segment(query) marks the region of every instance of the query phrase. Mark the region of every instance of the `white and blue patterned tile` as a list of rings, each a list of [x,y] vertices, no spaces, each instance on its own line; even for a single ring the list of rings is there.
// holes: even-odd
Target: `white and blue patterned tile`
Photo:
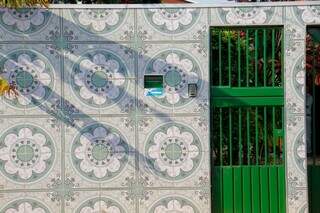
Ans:
[[[37,118],[37,121],[32,121],[32,119],[20,118],[21,119],[16,118],[1,124],[1,146],[0,150],[1,154],[1,184],[7,189],[26,189],[39,188],[46,189],[49,182],[52,177],[61,172],[61,166],[60,162],[61,154],[61,134],[51,127],[48,123],[46,118]]]
[[[299,8],[301,7],[286,7],[284,8],[285,12],[284,21],[285,29],[285,33],[287,37],[290,37],[290,39],[305,39],[306,29],[306,27],[301,19],[301,11]]]
[[[65,212],[75,212],[79,213],[86,212],[116,212],[123,213],[131,211],[127,209],[123,204],[119,202],[119,197],[115,197],[116,194],[120,196],[121,196],[119,191],[112,191],[104,192],[98,191],[96,192],[92,192],[86,193],[82,192],[78,192],[79,194],[81,193],[81,198],[77,199],[73,206],[67,206],[64,208],[68,211]]]
[[[13,115],[16,114],[45,114],[38,107],[53,96],[53,94],[60,95],[60,86],[58,82],[60,77],[59,59],[50,55],[46,55],[44,51],[45,45],[11,45],[7,44],[0,61],[2,71],[1,76],[9,80],[9,82],[16,84],[19,94],[17,98],[13,96],[6,96],[2,97],[2,101],[5,103],[2,107],[3,114]]]
[[[183,62],[187,59],[191,61],[192,67],[191,72],[184,68],[186,76],[188,74],[188,79],[185,84],[182,84],[183,88],[176,91],[180,96],[180,100],[175,102],[174,103],[174,113],[197,113],[198,111],[199,105],[208,104],[209,84],[209,71],[208,54],[202,54],[209,50],[204,50],[199,53],[199,49],[195,49],[193,44],[185,44],[183,45],[176,45],[177,51],[176,55],[180,56],[180,61]],[[188,83],[197,83],[197,92],[196,97],[192,97],[192,98],[188,96]],[[192,79],[192,75],[197,76],[197,81]],[[174,82],[175,78],[172,77],[167,80]],[[179,64],[173,60],[173,64]],[[169,74],[169,71],[164,74]]]
[[[308,211],[308,203],[307,205],[308,199],[308,192],[307,188],[300,188],[296,186],[296,181],[294,180],[290,181],[287,182],[289,182],[288,185],[287,196],[288,204],[287,208],[287,212],[302,213],[307,213]]]
[[[58,9],[51,10],[45,9],[37,9],[33,8],[15,9],[1,8],[0,13],[0,41],[50,41],[52,33],[60,33],[60,17]]]
[[[133,58],[125,53],[121,46],[117,45],[84,45],[83,49],[80,50],[69,56],[65,61],[64,71],[65,69],[64,86],[65,90],[64,97],[68,97],[68,101],[81,111],[80,113],[91,114],[103,113],[116,114],[121,114],[125,113],[125,106],[133,100],[135,96],[135,87],[133,62]],[[85,51],[84,47],[89,47],[89,50]]]
[[[286,142],[286,158],[287,174],[288,178],[287,180],[289,189],[287,190],[290,191],[290,184],[291,181],[297,182],[298,188],[307,188],[307,175],[306,149],[305,130],[304,126],[305,120],[303,115],[287,114]],[[287,199],[292,199],[289,194]]]
[[[134,33],[134,20],[133,9],[127,9],[121,8],[123,9],[63,9],[63,35],[72,35],[69,41],[101,41],[106,42],[125,41],[129,41],[133,39]]]
[[[96,58],[98,62],[107,61],[111,59],[115,60],[119,64],[113,64],[115,63],[109,64],[113,61],[111,61],[107,64],[116,66],[119,68],[123,69],[124,78],[129,78],[135,77],[134,66],[133,68],[134,58],[134,52],[128,44],[124,43],[115,43],[111,44],[101,43],[97,42],[97,43],[88,44],[82,43],[84,44],[78,44],[77,48],[71,53],[66,54],[65,63],[68,69],[70,69],[73,64],[82,60],[91,56],[91,63],[94,56],[97,55]],[[100,54],[104,55],[106,59],[100,57]]]
[[[304,113],[304,106],[305,84],[305,66],[304,57],[305,57],[303,52],[297,51],[298,48],[304,50],[304,41],[294,41],[286,40],[285,44],[286,48],[285,67],[285,79],[286,103],[297,108],[291,113]],[[289,110],[293,110],[290,107]]]
[[[172,113],[173,109],[178,110],[179,109],[184,112],[192,112],[196,106],[195,102],[198,100],[206,99],[208,91],[205,88],[207,84],[205,84],[208,73],[204,71],[208,69],[206,64],[207,58],[198,53],[196,50],[192,50],[192,45],[189,44],[177,45],[173,48],[168,45],[156,45],[151,47],[148,54],[139,58],[138,89],[138,94],[142,99],[142,101],[149,105],[151,109],[158,109],[151,113],[156,113],[156,111],[166,114]],[[147,74],[152,75],[164,75],[164,93],[162,96],[154,97],[144,97],[143,76]],[[194,99],[188,97],[188,83],[196,83],[198,87],[198,97]]]
[[[303,187],[307,187],[307,164],[306,145],[305,134],[304,130],[298,132],[300,133],[294,138],[293,145],[288,152],[292,153],[291,154],[290,161],[287,162],[287,167],[291,168],[295,168],[289,173],[291,174],[300,181],[301,181],[301,186]]]
[[[206,213],[210,213],[210,205],[201,203],[199,201],[194,195],[194,190],[152,190],[152,195],[149,200],[142,202],[140,200],[139,207],[139,212],[146,213],[174,212],[199,213],[201,212]]]
[[[203,171],[209,171],[209,152],[207,151],[208,143],[197,131],[188,125],[188,123],[181,121],[184,119],[173,118],[154,118],[150,125],[139,132],[139,151],[142,155],[139,160],[141,165],[140,173],[143,177],[147,177],[150,181],[150,185],[154,187],[175,186],[195,186],[197,180]]]
[[[272,24],[282,24],[282,7],[229,7],[227,8],[211,8],[211,25],[251,25]]]
[[[86,206],[91,207],[89,206],[93,204],[90,201],[90,205],[87,201],[89,201],[93,198],[97,198],[101,197],[101,192],[100,194],[99,189],[87,191],[82,191],[78,189],[71,189],[72,193],[74,194],[73,199],[67,202],[65,202],[63,208],[65,211],[67,213],[81,212],[82,209]],[[87,205],[82,205],[85,204]]]
[[[109,204],[116,206],[118,209],[114,208],[117,210],[115,212],[125,213],[128,212],[135,212],[134,208],[136,203],[131,203],[125,196],[124,190],[116,190],[108,191],[101,188],[99,192],[100,192],[100,196],[103,200],[104,198],[104,202],[108,201],[108,199],[110,200]],[[130,190],[130,186],[129,188],[126,190]],[[102,209],[100,210],[104,210],[106,209]]]
[[[311,6],[300,6],[292,7],[292,12],[295,16],[297,21],[302,24],[316,24],[320,23],[320,6],[317,6],[313,5]]]
[[[119,124],[122,122],[122,118],[117,117],[107,118],[102,117],[95,120],[90,119],[84,122],[83,126],[68,129],[65,139],[66,147],[66,171],[68,171],[69,176],[75,179],[80,188],[93,187],[123,187],[122,184],[126,178],[134,173],[135,167],[134,161],[135,155],[134,135],[132,131]]]
[[[46,107],[49,111],[52,100],[58,99],[61,95],[60,76],[60,59],[45,52],[46,46],[41,44],[33,45],[26,44],[21,47],[15,46],[2,57],[0,64],[2,72],[1,76],[8,80],[10,83],[14,83],[17,87],[18,91],[18,97],[10,96],[5,96],[2,98],[5,103],[5,107],[8,111],[4,110],[3,114],[15,115],[16,114],[23,114],[27,115],[36,114],[46,114]]]
[[[152,8],[146,9],[137,10],[137,34],[138,38],[144,41],[174,40],[197,40],[196,35],[196,31],[201,30],[204,26],[208,26],[207,21],[207,10],[199,8]]]
[[[47,196],[45,192],[35,192],[31,193],[29,192],[27,193],[6,193],[0,202],[0,212],[35,212],[50,213],[60,211],[60,206],[55,205]]]

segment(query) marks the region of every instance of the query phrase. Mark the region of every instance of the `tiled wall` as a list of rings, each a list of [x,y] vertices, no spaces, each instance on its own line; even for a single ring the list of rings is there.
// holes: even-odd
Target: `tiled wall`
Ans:
[[[149,9],[124,8],[86,9],[14,10],[0,9],[0,67],[2,76],[17,83],[21,95],[17,98],[2,97],[0,107],[0,212],[136,212],[165,212],[174,210],[184,212],[210,212],[211,198],[210,185],[208,81],[209,69],[209,26],[234,25],[285,25],[286,96],[287,208],[289,212],[307,212],[307,197],[304,124],[304,50],[305,24],[320,23],[320,6],[293,7],[193,8],[165,7]],[[143,86],[143,75],[156,73],[165,75],[165,95],[158,97],[145,97]],[[197,83],[199,91],[197,98],[189,98],[186,89],[187,83]]]

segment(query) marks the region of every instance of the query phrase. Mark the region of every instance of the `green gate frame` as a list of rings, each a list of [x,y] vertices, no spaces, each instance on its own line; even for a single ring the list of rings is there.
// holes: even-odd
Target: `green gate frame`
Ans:
[[[210,87],[211,150],[215,149],[215,145],[211,143],[218,143],[217,162],[212,161],[212,179],[213,187],[212,191],[213,203],[213,212],[225,212],[229,213],[238,212],[252,213],[265,212],[286,212],[285,159],[285,141],[283,144],[281,163],[277,163],[275,139],[280,137],[284,140],[284,102],[283,63],[283,27],[274,27],[266,26],[264,27],[246,27],[244,31],[239,27],[213,27],[214,30],[210,30],[210,39],[212,39],[211,33],[217,28],[218,45],[218,53],[212,54],[213,45],[210,41],[210,59],[212,63],[212,55],[217,56],[219,63],[215,68],[210,62],[210,75],[215,74],[216,80],[211,80],[210,84],[216,85]],[[249,109],[247,109],[244,119],[247,119],[247,144],[243,144],[242,137],[242,109],[249,106],[255,108],[255,162],[251,163],[251,151],[243,152],[243,148],[251,146],[250,129],[250,120]],[[263,80],[259,83],[258,70],[258,58],[259,32],[261,31],[263,39],[263,60],[267,62],[267,33],[271,31],[272,60],[271,64],[272,75],[268,77],[272,79],[272,85],[268,85],[267,69],[268,65],[263,62]],[[276,32],[281,32],[280,58],[281,64],[280,81],[280,85],[276,85],[275,80],[275,36]],[[258,108],[263,107],[264,143],[264,159],[258,156],[259,143],[258,134]],[[232,131],[233,121],[232,110],[238,109],[239,118],[238,133],[239,138],[238,149],[238,163],[233,158],[234,152],[233,129]],[[267,140],[267,108],[272,108],[272,134],[273,164],[269,158]],[[254,31],[254,59],[255,63],[253,67],[249,68],[249,37],[250,31]],[[224,39],[227,44],[227,61],[226,65],[227,69],[222,69],[222,33],[228,36]],[[245,62],[246,69],[242,69],[242,60],[240,36],[241,32],[245,32]],[[275,123],[276,114],[275,111],[276,105],[282,108],[280,114],[282,122],[280,129],[276,128]],[[229,127],[229,137],[224,135],[222,129],[223,124],[222,119],[228,119]],[[237,69],[237,73],[233,73],[231,60],[232,56],[232,45],[235,49],[236,65],[233,69]],[[219,137],[220,142],[214,142],[213,135],[218,133],[218,130],[214,132],[215,126],[219,126]],[[249,85],[251,80],[249,76],[249,71],[254,71],[254,85]],[[229,109],[228,118],[222,117],[223,109]],[[236,33],[236,42],[232,44],[230,34]],[[215,113],[219,109],[219,122],[215,122]],[[228,137],[227,145],[223,144],[224,137]],[[224,156],[223,151],[227,146],[228,153]],[[247,155],[247,163],[244,162],[244,155]],[[243,70],[246,74],[243,81]],[[223,70],[229,73],[224,75]],[[227,164],[223,158],[227,158]],[[224,78],[228,78],[225,82]]]

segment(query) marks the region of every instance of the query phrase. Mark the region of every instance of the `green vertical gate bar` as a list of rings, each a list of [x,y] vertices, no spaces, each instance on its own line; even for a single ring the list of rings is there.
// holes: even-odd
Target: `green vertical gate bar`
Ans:
[[[246,117],[247,123],[247,151],[246,149],[247,153],[247,164],[249,165],[251,164],[250,155],[250,120],[249,111],[248,107],[246,113],[247,119]]]
[[[274,61],[275,55],[275,31],[276,30],[272,29],[272,40],[271,38],[272,42],[272,57],[271,55],[272,59],[272,85],[274,88],[275,84],[275,59]]]
[[[221,48],[219,48],[219,85],[222,85],[222,65],[221,67],[222,59],[221,52]],[[219,44],[219,47],[221,47],[221,40],[222,38],[221,31],[219,31],[219,42],[218,40]]]
[[[266,29],[263,29],[263,85],[264,87],[268,86],[266,84],[267,77],[266,76],[267,60],[267,46]]]
[[[232,37],[228,36],[228,73],[229,85],[230,87],[232,83],[231,80],[232,80],[231,77],[231,38]]]
[[[255,107],[255,145],[256,157],[255,162],[256,160],[256,165],[258,165],[260,160],[259,157],[259,143],[258,138],[259,140],[258,135],[259,137],[258,132],[258,107]]]
[[[245,40],[246,46],[246,85],[248,88],[249,84],[249,31],[247,28],[246,33],[246,42]]]
[[[214,212],[228,212],[255,213],[266,212],[285,213],[285,176],[283,124],[284,111],[283,110],[284,100],[283,83],[283,65],[279,71],[275,66],[275,60],[283,62],[283,29],[279,27],[249,27],[245,29],[236,27],[215,27],[212,31],[216,35],[212,45],[216,48],[216,55],[212,55],[212,60],[220,61],[217,68],[213,68],[214,76],[219,80],[211,86],[212,110],[217,120],[211,131],[213,135],[218,135],[217,140],[211,142],[217,145],[210,147],[217,147],[216,158],[213,169],[213,186],[215,194],[213,194]],[[277,41],[282,43],[279,51],[276,46]],[[267,47],[271,47],[271,51],[267,51]],[[222,62],[223,58],[227,61]]]
[[[233,109],[229,108],[229,164],[230,166],[233,165],[233,155],[232,150],[233,152],[232,147],[232,115],[231,110]]]
[[[258,42],[258,29],[255,29],[255,34],[253,35],[255,35],[254,39],[255,43],[254,47],[255,53],[255,76],[254,74],[255,78],[254,78],[255,80],[255,87],[259,86],[258,85],[258,47],[259,49]]]
[[[218,109],[220,110],[219,117],[219,122],[220,120],[219,127],[220,132],[219,136],[220,142],[220,146],[221,148],[223,144],[222,129],[222,108]],[[220,164],[223,165],[224,165],[223,162],[223,149],[220,149]]]

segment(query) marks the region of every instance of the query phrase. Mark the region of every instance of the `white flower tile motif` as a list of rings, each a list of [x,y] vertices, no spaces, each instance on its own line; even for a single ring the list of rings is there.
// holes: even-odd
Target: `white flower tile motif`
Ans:
[[[305,31],[305,24],[319,24],[319,6],[292,7],[185,8],[109,9],[20,9],[16,10],[0,9],[0,61],[1,75],[16,83],[22,96],[17,99],[2,97],[0,101],[0,196],[0,212],[59,212],[63,209],[67,212],[171,212],[210,212],[210,172],[208,94],[209,26],[236,25],[284,25],[285,40],[286,106],[288,110],[286,115],[287,163],[287,208],[289,212],[307,212],[306,163],[306,147],[304,125],[304,68],[303,58]],[[144,97],[143,74],[160,74],[164,76],[165,94],[160,97]],[[193,99],[187,97],[187,83],[196,83],[198,87],[197,97]],[[14,189],[36,189],[44,191],[15,194]],[[184,191],[179,187],[195,187]],[[12,191],[2,194],[2,189]],[[282,10],[286,16],[282,17]]]
[[[16,109],[16,111],[21,113],[25,110],[42,111],[35,109],[40,105],[41,105],[51,97],[56,92],[52,92],[60,85],[56,85],[56,80],[59,75],[56,69],[56,62],[42,54],[36,50],[28,49],[16,49],[9,53],[1,59],[0,65],[2,71],[1,76],[6,79],[12,84],[16,85],[18,91],[18,95],[17,97],[5,95],[3,98],[5,104],[12,108]],[[56,89],[57,93],[60,94],[59,89]],[[10,111],[5,113],[11,113]]]
[[[130,41],[133,37],[134,32],[133,21],[133,10],[120,8],[122,9],[63,9],[64,25],[63,31],[65,36],[70,35],[75,35],[70,39],[73,41],[88,41],[88,40],[109,42],[120,41]]]
[[[144,103],[149,104],[151,111],[146,112],[150,114],[157,113],[171,114],[169,113],[196,113],[199,104],[208,100],[208,90],[206,89],[208,84],[208,73],[205,71],[209,69],[208,64],[208,58],[197,51],[192,44],[177,44],[175,48],[171,48],[167,45],[163,44],[152,46],[148,54],[144,56],[139,60],[138,75],[139,84],[138,85],[138,92]],[[144,76],[145,74],[158,75],[163,75],[164,81],[164,93],[162,96],[154,97],[145,97],[143,85]],[[197,84],[197,96],[194,98],[190,98],[188,92],[188,84],[193,83]]]
[[[82,203],[82,205],[75,211],[80,213],[95,212],[105,212],[120,213],[125,212],[124,208],[114,200],[110,199],[106,197],[98,197],[85,201],[87,202]]]
[[[209,157],[209,152],[206,151],[208,146],[204,141],[198,132],[198,129],[194,129],[188,126],[184,119],[174,119],[173,121],[169,118],[160,119],[158,118],[152,121],[146,128],[139,132],[139,140],[141,143],[139,150],[142,154],[139,159],[140,167],[140,173],[144,179],[147,178],[150,182],[145,183],[149,186],[157,186],[162,187],[170,185],[171,186],[196,186],[196,181],[208,167]]]
[[[67,70],[64,78],[65,96],[69,97],[69,101],[80,111],[79,113],[97,114],[103,111],[103,113],[118,114],[122,113],[127,103],[134,99],[135,93],[135,88],[133,62],[133,58],[124,52],[121,45],[112,45],[100,46],[95,49],[96,45],[90,47],[91,50],[86,51],[82,49],[69,56],[69,58],[65,64],[64,70]]]
[[[37,9],[33,8],[15,9],[1,8],[0,13],[0,28],[7,33],[0,34],[0,40],[5,41],[15,40],[22,41],[38,40],[45,41],[49,41],[53,38],[49,36],[54,32],[60,32],[59,20],[60,22],[59,10]]]
[[[130,208],[128,208],[128,202],[123,199],[122,191],[118,190],[106,190],[98,189],[95,191],[78,191],[78,195],[76,196],[74,201],[70,202],[71,203],[65,206],[65,212],[70,213],[78,212],[76,213],[85,212],[108,212],[123,213],[130,212]]]
[[[20,127],[16,126],[11,129],[3,134],[2,139],[4,147],[0,149],[1,156],[0,158],[3,162],[4,166],[3,168],[3,172],[7,177],[11,178],[12,175],[16,176],[16,181],[24,182],[31,178],[33,174],[40,174],[46,173],[46,170],[50,169],[46,162],[52,162],[54,158],[55,151],[52,143],[50,138],[42,131],[40,129],[33,126],[24,125]]]
[[[154,59],[147,65],[146,69],[145,74],[163,75],[164,77],[165,88],[164,89],[164,95],[153,99],[166,106],[174,105],[178,106],[179,104],[183,105],[188,97],[188,84],[192,83],[197,84],[201,75],[199,68],[197,64],[191,57],[180,51],[176,50],[168,50],[164,51],[153,57]]]
[[[134,171],[134,163],[135,152],[134,137],[130,131],[119,125],[122,120],[123,119],[114,117],[115,118],[94,118],[88,119],[80,126],[75,127],[68,130],[65,140],[67,144],[65,149],[66,165],[70,177],[74,178],[76,182],[80,184],[79,187],[122,187],[122,183],[128,175]]]
[[[125,16],[127,11],[123,9],[108,9],[104,10],[86,9],[73,9],[75,10],[70,10],[70,12],[74,20],[83,28],[94,34],[95,33],[103,33],[104,31],[108,31],[110,32],[118,27],[116,26],[121,24]]]
[[[139,208],[139,212],[157,213],[182,212],[191,213],[210,212],[208,205],[199,205],[198,200],[193,196],[194,190],[187,191],[181,190],[175,190],[173,191],[169,190],[165,190],[157,191],[155,190],[150,192],[153,196],[146,201],[140,203]]]
[[[244,25],[265,24],[271,22],[269,21],[273,18],[276,9],[273,7],[232,7],[228,8],[218,8],[218,13],[221,20],[221,23],[226,24],[240,24]]]
[[[197,212],[197,208],[196,210],[195,207],[192,206],[192,203],[190,203],[185,200],[178,197],[168,197],[166,201],[166,199],[159,200],[160,204],[155,204],[153,208],[152,207],[151,212],[157,213],[166,212],[173,212],[173,211],[189,213],[193,213]]]
[[[307,153],[306,147],[305,134],[303,130],[297,137],[295,141],[294,142],[294,150],[293,148],[295,163],[297,168],[299,168],[300,172],[304,175],[306,174],[307,170],[307,160],[306,151]]]
[[[3,12],[2,16],[2,20],[3,24],[13,27],[13,25],[17,25],[15,30],[18,32],[25,32],[29,30],[33,27],[36,28],[38,27],[41,28],[41,25],[45,25],[48,20],[49,19],[44,16],[50,16],[50,12],[47,10],[41,9],[39,10],[31,8],[33,9],[25,10],[26,11],[20,10],[14,10],[2,9],[1,12]]]
[[[6,193],[3,197],[0,202],[0,212],[8,213],[13,212],[21,212],[26,213],[24,212],[41,213],[51,213],[60,210],[60,206],[50,200],[46,192],[41,192],[33,193],[27,192],[21,193],[17,192],[11,193]]]
[[[19,188],[41,188],[45,189],[51,177],[61,172],[61,166],[59,160],[61,156],[61,145],[60,140],[61,134],[47,124],[47,119],[39,119],[35,122],[27,121],[27,119],[10,119],[13,121],[6,124],[2,123],[0,144],[1,159],[0,157],[1,165],[0,174],[1,178],[0,185],[3,185],[6,189]]]
[[[148,139],[154,142],[151,144],[147,144],[146,147],[147,156],[154,160],[152,165],[157,172],[164,174],[163,177],[168,179],[172,179],[180,177],[183,173],[187,174],[183,176],[185,176],[192,171],[192,169],[196,168],[197,166],[194,159],[200,157],[202,151],[199,144],[193,145],[195,140],[197,140],[193,134],[189,131],[184,131],[176,125],[171,125],[167,128],[163,127],[158,127],[161,129],[163,128],[164,132],[160,131],[157,132]]]
[[[120,133],[116,132],[109,127],[105,125],[98,124],[89,126],[83,129],[79,135],[74,140],[71,152],[73,156],[72,157],[72,161],[78,172],[87,178],[91,179],[95,181],[102,181],[109,180],[118,175],[123,169],[126,166],[128,159],[127,155],[129,154],[128,147],[126,143]]]
[[[143,41],[171,40],[196,40],[196,32],[201,29],[202,26],[207,26],[207,13],[206,9],[198,8],[149,8],[151,9],[137,10],[137,22],[138,26],[137,28],[138,38]]]
[[[151,114],[160,113],[169,114],[173,112],[182,112],[182,111],[190,113],[194,110],[196,101],[202,99],[207,96],[206,92],[203,89],[203,85],[206,81],[206,76],[203,72],[203,65],[199,61],[205,61],[207,60],[195,52],[187,52],[187,49],[179,48],[169,49],[166,44],[162,46],[153,47],[152,51],[155,54],[144,56],[139,63],[139,71],[138,75],[139,83],[138,92],[143,102],[149,105],[152,111],[146,112]],[[144,87],[144,75],[162,75],[164,82],[164,91],[163,95],[154,97],[146,97]],[[188,89],[188,84],[192,83],[197,84],[198,93],[196,98],[189,98]],[[158,48],[162,48],[159,51]]]
[[[289,91],[295,93],[295,96],[297,96],[301,99],[304,100],[305,92],[305,68],[304,55],[295,60],[291,73],[290,71],[291,77],[289,78],[291,82],[291,87],[294,89]],[[290,95],[292,95],[291,93]]]
[[[298,7],[293,7],[294,14],[296,15],[297,20],[301,23],[308,24],[312,24],[319,23],[320,21],[320,6],[296,6]]]
[[[6,206],[3,210],[3,212],[8,213],[23,213],[27,212],[34,213],[48,213],[50,212],[48,208],[41,202],[36,201],[31,199],[23,199],[19,200],[12,202]]]
[[[182,8],[172,9],[162,8],[164,9],[148,9],[144,11],[145,13],[146,18],[152,25],[154,27],[160,31],[162,31],[169,34],[172,33],[178,33],[185,30],[186,29],[196,21],[197,16],[199,16],[199,11],[200,10],[191,8],[186,9]]]
[[[105,106],[108,102],[117,101],[124,93],[121,87],[124,87],[126,82],[125,75],[126,70],[124,66],[119,59],[107,52],[98,52],[98,51],[90,55],[83,56],[78,63],[73,69],[73,72],[71,77],[74,91],[77,95],[82,101],[94,106]]]

